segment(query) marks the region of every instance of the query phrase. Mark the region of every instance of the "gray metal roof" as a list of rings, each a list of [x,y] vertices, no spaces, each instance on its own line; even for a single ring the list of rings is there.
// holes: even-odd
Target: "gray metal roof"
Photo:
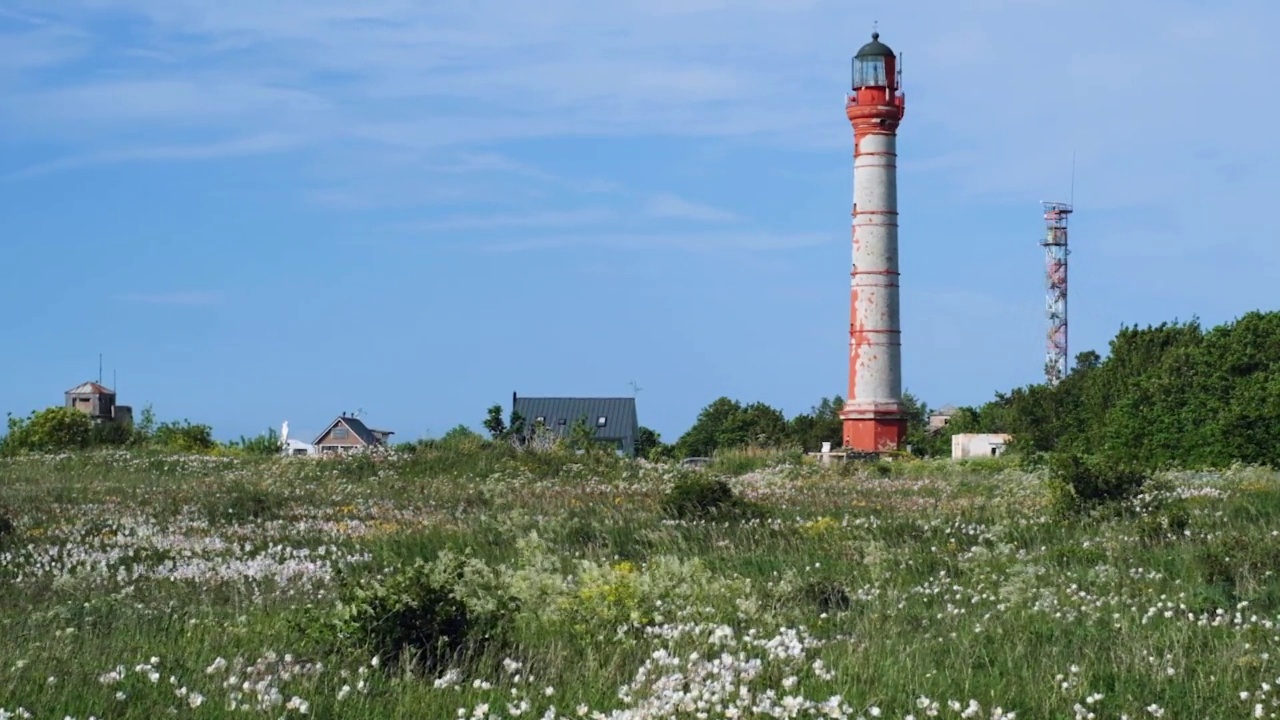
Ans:
[[[634,438],[639,428],[635,399],[630,397],[571,398],[567,397],[518,397],[514,400],[513,411],[520,414],[530,428],[538,417],[543,418],[546,426],[561,436],[566,436],[577,419],[584,418],[589,428],[593,428],[595,438],[602,440],[612,440]],[[605,418],[605,426],[599,427],[597,422],[600,417]]]
[[[348,416],[341,416],[336,419],[319,435],[315,439],[312,444],[316,444],[331,430],[339,423],[345,424],[350,430],[354,434],[364,443],[371,446],[379,443],[378,439],[363,422],[357,418]]]

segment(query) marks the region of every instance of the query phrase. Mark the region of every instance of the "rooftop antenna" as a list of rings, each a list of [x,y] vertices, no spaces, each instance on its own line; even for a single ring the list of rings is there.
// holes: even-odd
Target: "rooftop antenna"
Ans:
[[[644,389],[639,387],[636,382],[633,380],[628,383],[632,390],[632,397],[634,398],[638,393]]]
[[[98,381],[97,381],[100,386],[102,382],[102,353],[99,353]]]

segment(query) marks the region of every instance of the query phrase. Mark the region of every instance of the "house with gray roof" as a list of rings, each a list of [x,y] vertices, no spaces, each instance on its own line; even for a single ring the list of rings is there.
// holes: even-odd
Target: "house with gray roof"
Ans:
[[[629,457],[634,457],[636,438],[639,428],[635,397],[520,397],[514,392],[512,398],[512,411],[523,418],[528,429],[537,424],[542,424],[561,438],[568,438],[576,421],[583,420],[592,431],[595,441],[615,448],[619,454]]]
[[[359,418],[343,413],[330,424],[311,444],[321,454],[350,452],[385,445],[394,433],[390,431],[371,429]]]

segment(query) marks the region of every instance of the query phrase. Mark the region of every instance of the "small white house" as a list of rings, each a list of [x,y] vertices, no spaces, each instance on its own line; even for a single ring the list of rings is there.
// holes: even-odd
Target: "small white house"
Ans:
[[[968,433],[952,435],[952,460],[985,457],[995,457],[1003,454],[1007,445],[1011,440],[1011,436],[1007,434],[984,434]]]
[[[285,446],[281,451],[281,455],[292,456],[304,456],[308,457],[317,455],[318,451],[315,445],[291,438],[286,440]]]

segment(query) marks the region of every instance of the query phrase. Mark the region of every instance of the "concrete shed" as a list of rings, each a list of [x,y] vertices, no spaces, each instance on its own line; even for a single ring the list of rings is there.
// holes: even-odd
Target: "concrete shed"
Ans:
[[[995,457],[1003,454],[1007,445],[1011,440],[1011,436],[1007,434],[991,434],[965,433],[952,436],[952,460],[983,457]]]

